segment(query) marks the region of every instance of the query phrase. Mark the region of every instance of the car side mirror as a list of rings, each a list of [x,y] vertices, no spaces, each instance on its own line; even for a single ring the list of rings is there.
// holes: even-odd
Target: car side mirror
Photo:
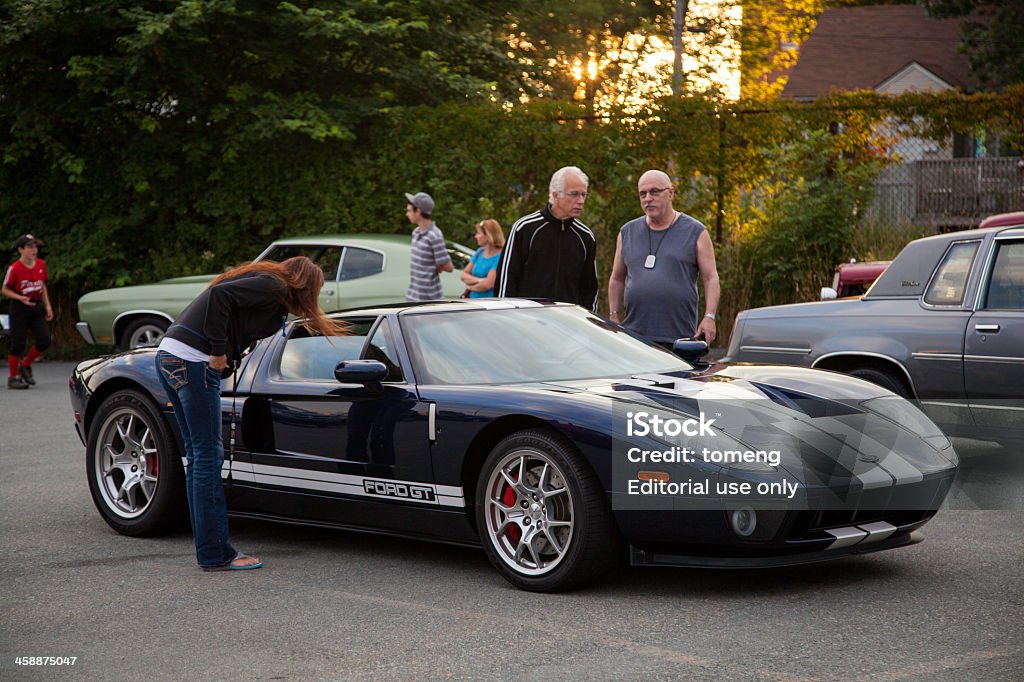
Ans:
[[[838,293],[835,288],[829,287],[822,287],[820,293],[820,300],[833,300],[838,297]]]
[[[351,360],[339,362],[334,371],[335,377],[340,383],[349,384],[378,384],[387,376],[388,370],[384,363],[374,360]]]
[[[696,367],[701,366],[706,366],[709,364],[700,360],[701,358],[708,353],[708,345],[706,341],[686,338],[682,338],[674,341],[672,350],[674,354]]]

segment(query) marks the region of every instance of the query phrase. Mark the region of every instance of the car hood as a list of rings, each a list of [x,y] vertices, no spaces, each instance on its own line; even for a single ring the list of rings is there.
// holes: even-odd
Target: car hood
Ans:
[[[917,475],[945,470],[957,464],[956,455],[938,427],[909,402],[876,385],[841,374],[801,368],[770,366],[715,366],[703,374],[681,373],[639,375],[624,379],[559,382],[562,389],[610,400],[615,437],[625,437],[627,415],[645,412],[675,419],[713,420],[714,436],[651,438],[672,445],[718,449],[780,450],[783,468],[804,482],[833,480],[839,470],[852,477],[890,482],[890,475]]]
[[[203,289],[217,275],[199,275],[195,276],[175,278],[153,283],[103,289],[84,294],[79,300],[79,304],[91,304],[110,301],[119,301],[130,300],[147,301],[182,300],[189,301]]]
[[[547,383],[564,389],[605,395],[616,400],[649,402],[657,396],[711,400],[757,400],[773,397],[766,392],[766,386],[804,395],[810,400],[861,401],[894,395],[880,386],[843,374],[803,368],[771,365],[715,365],[705,372],[673,372],[661,374],[639,374],[628,378],[579,380]]]
[[[177,284],[204,283],[210,282],[218,276],[217,274],[206,274],[204,275],[200,275],[186,276],[171,278],[159,281],[158,284]]]

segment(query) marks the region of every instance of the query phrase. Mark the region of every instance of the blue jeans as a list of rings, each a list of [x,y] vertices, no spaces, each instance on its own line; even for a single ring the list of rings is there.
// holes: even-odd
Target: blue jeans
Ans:
[[[227,511],[221,473],[224,458],[221,419],[220,372],[209,367],[208,363],[187,361],[160,350],[156,357],[158,375],[173,409],[182,435],[186,458],[186,487],[191,525],[195,541],[197,561],[201,567],[215,567],[230,563],[238,554],[229,543]]]

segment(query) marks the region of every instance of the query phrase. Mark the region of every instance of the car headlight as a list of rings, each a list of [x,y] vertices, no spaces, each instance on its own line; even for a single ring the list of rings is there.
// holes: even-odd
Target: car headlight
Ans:
[[[950,441],[934,423],[918,408],[911,402],[901,397],[888,396],[865,400],[860,403],[862,407],[899,425],[917,435],[938,450],[943,451],[949,450],[952,446]]]

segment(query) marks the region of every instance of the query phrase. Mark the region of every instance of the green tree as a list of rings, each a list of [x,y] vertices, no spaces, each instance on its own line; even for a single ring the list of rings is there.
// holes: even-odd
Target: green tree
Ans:
[[[1024,82],[1024,4],[1017,0],[918,0],[933,18],[970,17],[963,25],[960,49],[967,55],[972,74],[983,81],[1003,86]]]
[[[55,274],[98,286],[221,267],[225,252],[248,258],[269,239],[284,233],[337,228],[339,167],[374,114],[395,106],[461,101],[486,101],[520,91],[519,70],[494,36],[510,5],[496,0],[321,0],[286,2],[256,0],[34,1],[4,0],[0,5],[0,142],[3,153],[0,175],[0,230],[7,237],[29,230],[49,235]]]

